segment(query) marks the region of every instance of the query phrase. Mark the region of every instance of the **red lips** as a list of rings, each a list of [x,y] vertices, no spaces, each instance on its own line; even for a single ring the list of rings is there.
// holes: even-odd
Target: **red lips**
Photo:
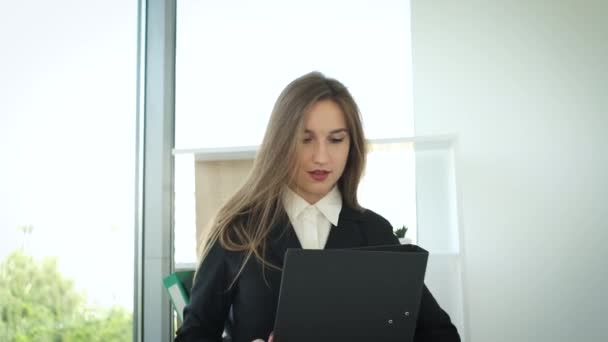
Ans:
[[[313,170],[315,171],[308,172],[311,177],[312,178],[317,181],[324,181],[328,176],[330,172],[329,171],[321,170]]]

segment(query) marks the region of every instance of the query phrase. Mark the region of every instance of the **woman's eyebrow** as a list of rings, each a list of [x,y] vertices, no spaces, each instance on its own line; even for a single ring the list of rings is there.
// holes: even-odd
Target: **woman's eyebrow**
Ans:
[[[329,134],[334,134],[344,132],[348,133],[348,129],[346,128],[338,128],[340,129],[335,129],[330,131]],[[311,130],[307,129],[305,129],[304,133],[313,134],[315,134],[316,133]]]
[[[334,134],[343,132],[348,133],[348,132],[347,128],[339,128],[341,129],[337,129],[330,131],[330,134]]]
[[[348,134],[348,129],[344,128],[339,128],[337,129],[331,130],[328,135],[332,135],[345,132],[344,133]],[[304,134],[310,134],[314,136],[318,135],[315,132],[308,129],[306,129],[305,131],[304,129]]]

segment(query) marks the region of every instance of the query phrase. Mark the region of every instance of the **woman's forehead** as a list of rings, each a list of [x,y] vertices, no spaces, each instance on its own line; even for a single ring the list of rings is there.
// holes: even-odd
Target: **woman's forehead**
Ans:
[[[308,113],[306,113],[304,121],[304,132],[331,134],[332,132],[336,133],[347,129],[344,113],[338,104],[330,100],[323,100],[314,104]]]

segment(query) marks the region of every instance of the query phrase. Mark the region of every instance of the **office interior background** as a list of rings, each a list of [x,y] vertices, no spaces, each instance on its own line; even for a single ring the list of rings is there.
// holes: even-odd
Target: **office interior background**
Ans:
[[[604,341],[608,336],[608,270],[608,152],[608,2],[602,0],[456,1],[439,0],[311,1],[211,1],[195,0],[103,1],[36,1],[0,2],[0,285],[0,340],[169,341],[175,328],[172,310],[160,279],[171,271],[196,264],[196,238],[206,218],[247,172],[276,97],[287,82],[308,71],[319,70],[346,83],[360,105],[371,148],[369,168],[360,190],[363,204],[386,216],[396,228],[407,225],[409,239],[432,251],[426,282],[457,324],[464,341]]]

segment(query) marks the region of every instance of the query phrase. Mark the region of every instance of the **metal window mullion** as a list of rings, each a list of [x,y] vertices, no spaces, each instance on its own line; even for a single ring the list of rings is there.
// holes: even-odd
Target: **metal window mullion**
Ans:
[[[174,119],[175,103],[175,47],[176,5],[175,0],[140,0],[140,29],[138,91],[139,100],[138,113],[138,178],[136,183],[138,188],[136,235],[136,275],[134,341],[168,341],[172,339],[172,319],[170,303],[161,279],[173,270],[173,220],[174,166],[172,153],[175,139]]]

